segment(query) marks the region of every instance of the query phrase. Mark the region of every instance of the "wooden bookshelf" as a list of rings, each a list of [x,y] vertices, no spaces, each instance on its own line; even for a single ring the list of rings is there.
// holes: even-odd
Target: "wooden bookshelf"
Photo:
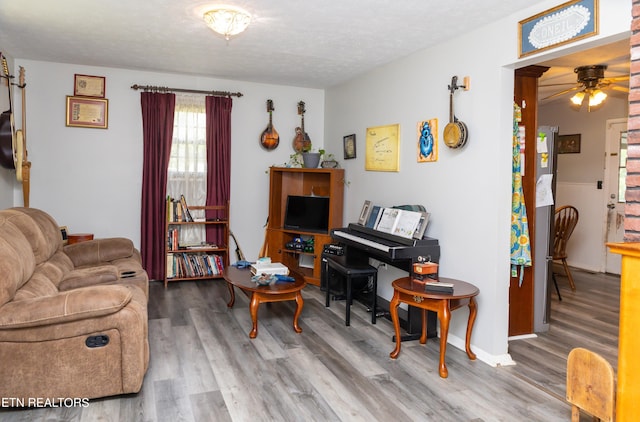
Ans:
[[[174,212],[174,208],[167,203],[167,214],[165,252],[166,266],[164,282],[165,289],[169,282],[180,281],[222,278],[222,273],[229,264],[229,204],[214,206],[190,206],[180,212]],[[219,226],[222,231],[223,244],[217,245],[207,245],[203,237],[202,244],[189,246],[181,244],[180,233],[184,228],[196,226],[206,227],[211,226]],[[217,217],[212,219],[204,217],[204,214],[214,213]],[[189,218],[199,214],[203,217]]]

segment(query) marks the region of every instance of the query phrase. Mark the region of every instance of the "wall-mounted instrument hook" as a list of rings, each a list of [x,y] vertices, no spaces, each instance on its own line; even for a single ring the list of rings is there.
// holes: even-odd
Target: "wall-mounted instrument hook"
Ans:
[[[460,88],[462,88],[465,90],[469,90],[468,85],[469,76],[464,78],[465,85],[458,85],[457,82],[458,78],[457,76],[453,76],[451,82],[451,83],[448,87],[451,93]]]

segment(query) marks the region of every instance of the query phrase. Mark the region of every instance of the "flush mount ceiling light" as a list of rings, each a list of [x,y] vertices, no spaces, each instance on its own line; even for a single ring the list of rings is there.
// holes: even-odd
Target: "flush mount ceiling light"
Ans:
[[[236,35],[244,31],[248,26],[251,20],[251,15],[242,9],[231,6],[219,6],[205,12],[203,16],[205,23],[214,31],[224,36],[224,38],[228,41],[232,35]]]

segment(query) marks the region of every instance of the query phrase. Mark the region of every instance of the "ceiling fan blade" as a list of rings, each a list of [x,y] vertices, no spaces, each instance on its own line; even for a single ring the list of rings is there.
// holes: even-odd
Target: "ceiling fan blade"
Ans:
[[[575,82],[568,82],[566,83],[547,84],[539,85],[539,88],[544,88],[549,87],[560,86],[573,85],[580,86],[582,85]]]
[[[608,86],[607,89],[609,89],[621,92],[629,93],[629,88],[620,86],[612,85],[610,86]]]
[[[580,89],[580,87],[575,87],[573,88],[567,89],[551,95],[541,99],[542,101],[546,100],[560,96]]]
[[[630,76],[626,75],[627,76],[610,77],[604,78],[600,81],[607,83],[617,82],[622,81],[628,81],[630,78]]]

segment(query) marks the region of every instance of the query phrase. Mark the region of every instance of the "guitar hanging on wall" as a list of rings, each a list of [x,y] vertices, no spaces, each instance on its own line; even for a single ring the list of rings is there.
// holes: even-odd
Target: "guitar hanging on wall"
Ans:
[[[306,132],[304,126],[304,122],[305,104],[302,100],[298,104],[298,114],[301,115],[301,126],[295,128],[296,135],[293,141],[293,148],[295,152],[306,152],[310,150],[311,146],[311,142],[310,138]]]
[[[267,128],[262,132],[261,139],[261,144],[265,149],[270,150],[274,149],[278,146],[279,142],[279,135],[273,126],[272,121],[272,113],[274,110],[273,106],[273,102],[270,98],[267,102],[267,111],[269,114],[269,122]]]
[[[25,72],[24,68],[20,65],[19,78],[19,83],[18,87],[21,89],[22,121],[21,129],[16,131],[16,137],[17,149],[16,153],[17,157],[16,174],[17,180],[22,183],[24,207],[29,207],[30,183],[30,173],[31,163],[28,159],[28,156],[26,140],[26,91]]]
[[[0,53],[2,63],[3,75],[0,76],[6,79],[7,83],[9,104],[9,109],[3,112],[0,116],[0,166],[11,170],[16,169],[17,157],[16,137],[13,113],[12,98],[11,79],[14,77],[9,74],[6,58]]]

